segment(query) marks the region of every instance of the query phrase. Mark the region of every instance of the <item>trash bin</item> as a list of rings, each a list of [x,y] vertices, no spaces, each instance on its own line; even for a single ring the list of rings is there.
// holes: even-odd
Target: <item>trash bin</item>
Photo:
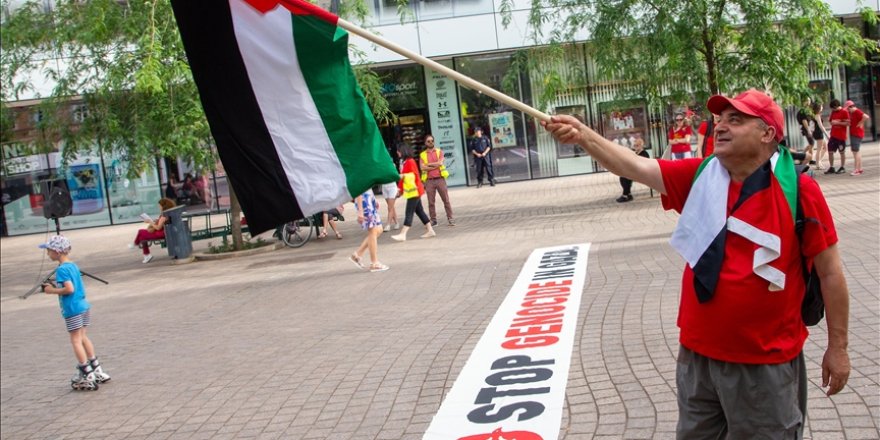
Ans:
[[[168,219],[165,225],[165,238],[169,256],[176,259],[184,259],[189,258],[192,252],[192,243],[188,225],[182,217],[185,206],[180,206],[167,210],[163,213]]]

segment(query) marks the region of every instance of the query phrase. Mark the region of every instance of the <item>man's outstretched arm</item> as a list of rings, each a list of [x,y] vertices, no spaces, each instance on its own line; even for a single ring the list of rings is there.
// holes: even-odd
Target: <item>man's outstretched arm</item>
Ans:
[[[552,116],[549,122],[544,121],[540,122],[559,142],[569,144],[577,144],[584,148],[593,158],[609,171],[616,175],[640,182],[664,194],[665,189],[659,165],[656,160],[642,157],[635,154],[630,150],[614,143],[606,139],[573,117],[565,115]]]

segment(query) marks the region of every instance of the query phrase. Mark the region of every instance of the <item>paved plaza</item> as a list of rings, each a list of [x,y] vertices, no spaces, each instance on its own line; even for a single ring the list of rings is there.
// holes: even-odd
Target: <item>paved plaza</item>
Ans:
[[[387,233],[380,236],[379,258],[392,268],[385,273],[360,272],[347,258],[363,237],[351,204],[347,205],[342,240],[328,238],[249,257],[175,264],[157,247],[154,262],[142,265],[139,252],[126,249],[140,225],[123,225],[65,232],[73,243],[72,257],[83,269],[111,282],[107,286],[86,278],[86,288],[93,307],[89,333],[112,380],[95,392],[73,392],[68,385],[75,363],[55,297],[37,294],[25,301],[17,299],[54,266],[37,247],[44,235],[3,238],[0,286],[0,436],[4,439],[212,439],[235,438],[325,439],[420,439],[533,248],[592,242],[580,308],[559,439],[632,439],[673,438],[677,416],[675,377],[678,331],[676,325],[682,260],[667,243],[678,216],[662,210],[658,197],[636,183],[633,203],[615,204],[620,189],[617,177],[603,173],[450,190],[458,227],[448,227],[440,205],[436,239],[418,239],[424,229],[416,225],[405,244],[393,242]],[[820,365],[827,337],[824,324],[813,328],[805,349],[810,382],[807,439],[877,439],[880,413],[880,144],[864,145],[865,175],[817,175],[835,218],[851,300],[849,353],[854,367],[847,388],[831,399],[822,394]],[[205,250],[208,241],[198,241],[195,250]]]

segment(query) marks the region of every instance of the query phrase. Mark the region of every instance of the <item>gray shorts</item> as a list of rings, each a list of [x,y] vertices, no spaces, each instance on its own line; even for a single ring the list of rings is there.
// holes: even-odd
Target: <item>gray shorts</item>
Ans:
[[[858,152],[860,151],[860,147],[863,139],[858,137],[852,136],[850,138],[851,151],[854,152]]]
[[[711,359],[680,346],[676,376],[678,391],[679,419],[677,429],[677,439],[695,439],[724,438],[731,440],[760,438],[765,439],[802,439],[806,413],[807,389],[806,369],[803,352],[793,360],[781,364],[755,365],[724,362]]]

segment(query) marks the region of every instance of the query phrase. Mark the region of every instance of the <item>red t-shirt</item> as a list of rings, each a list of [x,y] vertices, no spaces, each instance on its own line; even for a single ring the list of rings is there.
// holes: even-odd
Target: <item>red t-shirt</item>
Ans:
[[[856,108],[850,115],[850,136],[855,137],[864,138],[864,127],[859,126],[859,124],[864,118],[865,114],[861,110]]]
[[[687,135],[692,135],[693,133],[691,127],[686,125],[681,128],[677,129],[674,127],[670,128],[668,136],[671,147],[671,152],[675,153],[690,152],[691,148],[689,143],[674,143],[678,140],[684,140]]]
[[[714,150],[714,133],[707,137],[705,141],[706,149],[705,147],[704,157],[708,157],[709,155],[713,154]],[[698,128],[698,134],[705,136],[708,129],[708,121],[703,121]],[[702,145],[698,145],[698,148],[702,148]]]
[[[845,141],[847,136],[847,125],[832,125],[830,136],[832,138]],[[836,120],[849,120],[849,112],[846,110],[841,108],[840,110],[833,111],[830,116],[830,120],[832,123]]]
[[[776,364],[789,361],[801,352],[808,332],[801,318],[801,307],[804,291],[804,285],[797,236],[794,231],[793,222],[790,217],[782,222],[788,232],[782,236],[782,264],[787,275],[784,290],[773,292],[768,290],[768,282],[754,274],[752,264],[757,245],[732,232],[727,233],[723,261],[719,280],[712,299],[702,304],[697,299],[693,283],[694,273],[687,263],[682,278],[681,298],[678,321],[680,344],[702,355],[721,361],[751,364]],[[819,223],[807,221],[800,250],[810,259],[838,241],[829,209],[817,183],[810,176],[800,175],[799,190],[805,218],[815,218]],[[666,192],[661,198],[664,208],[682,212],[701,158],[675,161],[659,160]],[[728,213],[738,198],[743,184],[732,181],[728,189]]]
[[[412,172],[415,176],[415,181],[418,191],[420,197],[424,194],[424,188],[420,176],[419,170],[416,163],[414,159],[410,158],[405,161],[401,171],[401,175]],[[398,190],[401,195],[404,193],[403,186],[403,180],[402,177],[398,183]]]

